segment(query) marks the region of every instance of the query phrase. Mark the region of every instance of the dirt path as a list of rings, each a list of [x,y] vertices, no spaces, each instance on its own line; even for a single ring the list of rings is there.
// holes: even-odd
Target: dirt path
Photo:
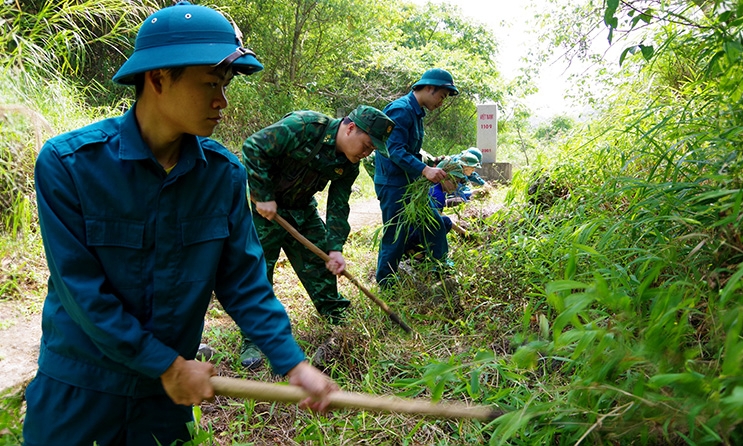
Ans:
[[[26,384],[36,373],[39,344],[41,333],[41,314],[26,314],[18,308],[18,303],[11,302],[0,302],[0,378],[0,395],[9,388],[13,388]],[[352,203],[349,221],[352,231],[371,225],[381,224],[381,213],[377,199],[371,199]]]
[[[382,223],[381,212],[378,199],[374,198],[369,200],[356,202],[350,205],[349,223],[351,227],[351,232],[356,231],[366,226],[381,225]]]
[[[0,378],[0,395],[8,388],[14,388],[28,382],[36,373],[39,342],[41,334],[41,318],[40,314],[27,315],[22,312],[14,302],[0,302]]]

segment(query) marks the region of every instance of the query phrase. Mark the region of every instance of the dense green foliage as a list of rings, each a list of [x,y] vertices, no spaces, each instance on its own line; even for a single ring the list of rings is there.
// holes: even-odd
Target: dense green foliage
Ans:
[[[741,21],[735,19],[741,11],[722,2],[710,2],[702,14],[688,2],[674,2],[666,10],[644,9],[641,21],[655,24],[658,50],[641,52],[649,62],[606,103],[603,114],[563,143],[561,158],[550,160],[536,203],[518,214],[523,227],[507,246],[508,254],[537,281],[527,313],[537,317],[512,360],[522,367],[541,371],[553,384],[549,399],[539,399],[521,414],[531,421],[518,428],[502,426],[501,431],[533,436],[535,425],[560,426],[560,443],[615,441],[637,444],[739,444],[743,439],[741,423],[743,360],[741,281],[743,246],[741,239],[741,122],[739,90]],[[635,26],[639,3],[607,2],[606,24],[616,28],[617,15],[624,14]],[[514,199],[531,185],[532,176],[522,170],[514,184]]]
[[[297,108],[312,107],[333,116],[345,114],[361,103],[381,108],[390,101],[406,93],[423,71],[435,65],[456,73],[456,81],[464,93],[428,118],[428,151],[435,154],[455,153],[475,143],[471,129],[475,124],[475,100],[497,100],[499,79],[494,60],[496,45],[491,33],[483,27],[463,18],[451,6],[429,5],[425,8],[390,0],[378,1],[363,0],[326,2],[295,0],[289,2],[261,1],[251,2],[246,8],[241,0],[219,2],[245,33],[246,44],[254,50],[267,69],[248,80],[255,89],[250,95],[232,95],[229,116],[241,116],[237,122],[242,128],[237,143],[254,131],[280,118],[284,114]],[[233,126],[223,126],[218,135],[226,140],[236,133]]]
[[[594,59],[589,42],[598,34],[621,46],[621,73],[609,80],[610,96],[589,98],[597,112],[584,123],[560,117],[537,129],[528,128],[528,110],[510,102],[502,140],[521,156],[504,208],[485,217],[457,209],[475,239],[452,239],[452,256],[458,268],[459,294],[440,292],[435,271],[415,272],[384,298],[420,334],[412,338],[379,321],[379,310],[361,298],[354,305],[353,324],[335,333],[342,353],[328,370],[346,390],[491,404],[507,413],[491,423],[436,421],[348,412],[325,418],[259,403],[222,400],[204,410],[199,436],[213,441],[396,444],[645,444],[734,445],[743,443],[743,221],[743,112],[743,7],[732,1],[561,0],[558,11],[543,16],[556,46],[568,47],[568,56]],[[261,75],[235,79],[230,88],[231,109],[217,136],[234,150],[248,134],[293,109],[308,108],[342,114],[361,102],[379,106],[405,92],[425,68],[435,65],[451,69],[464,94],[427,118],[427,152],[453,153],[474,144],[474,98],[508,101],[514,90],[501,84],[494,66],[495,40],[449,5],[417,6],[384,0],[280,1],[215,1],[238,25],[267,68]],[[40,257],[34,216],[31,163],[40,138],[65,130],[123,109],[125,90],[104,84],[116,65],[107,57],[115,46],[124,52],[140,10],[118,15],[129,24],[102,18],[84,32],[71,26],[83,18],[67,21],[70,35],[41,27],[40,14],[69,16],[82,1],[24,2],[22,14],[14,1],[0,5],[3,76],[1,84],[0,197],[3,208],[3,264],[17,265],[2,277],[3,299],[19,298],[21,282],[35,280],[22,265]],[[205,337],[221,351],[220,370],[233,374],[239,337],[233,325],[210,324]],[[353,234],[345,251],[351,265],[374,270],[374,228]],[[313,349],[329,334],[308,308],[296,326],[301,343]],[[0,417],[0,443],[17,438],[19,402],[12,398],[5,401],[9,416]],[[302,289],[276,285],[283,301],[302,302]],[[26,58],[30,42],[49,53],[49,61]],[[359,186],[368,194],[371,180],[362,173]],[[89,0],[92,15],[104,1]],[[66,77],[47,87],[41,79]],[[209,317],[220,320],[220,310],[213,307]],[[353,288],[342,282],[343,292],[354,296]],[[274,380],[266,370],[259,378]]]

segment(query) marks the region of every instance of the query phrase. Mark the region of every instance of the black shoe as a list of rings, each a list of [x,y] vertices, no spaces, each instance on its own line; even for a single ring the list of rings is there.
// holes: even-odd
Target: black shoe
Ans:
[[[328,369],[330,366],[334,357],[337,356],[339,349],[335,342],[335,338],[331,336],[331,338],[319,346],[317,350],[313,356],[311,361],[312,365],[321,370]]]
[[[203,362],[207,362],[213,357],[216,352],[212,347],[207,344],[202,343],[199,346],[195,359]]]
[[[241,351],[240,360],[242,366],[249,370],[253,370],[258,368],[262,365],[263,361],[262,355],[260,351],[255,344],[251,341],[247,339],[243,339]]]

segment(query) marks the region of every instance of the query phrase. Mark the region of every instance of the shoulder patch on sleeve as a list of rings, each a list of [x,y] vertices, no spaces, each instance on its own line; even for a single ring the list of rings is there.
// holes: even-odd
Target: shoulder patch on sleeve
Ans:
[[[93,144],[105,143],[111,137],[106,132],[99,128],[88,128],[84,128],[63,134],[50,139],[48,143],[54,146],[59,155],[63,156],[72,154],[84,147]]]
[[[221,156],[231,163],[242,167],[242,164],[237,156],[220,143],[210,138],[203,137],[199,139],[203,150],[208,151]]]

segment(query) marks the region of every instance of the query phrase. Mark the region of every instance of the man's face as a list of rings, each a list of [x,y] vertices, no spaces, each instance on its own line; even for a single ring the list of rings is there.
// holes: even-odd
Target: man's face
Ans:
[[[425,86],[425,89],[421,106],[422,105],[430,111],[432,111],[442,106],[444,101],[449,95],[449,91],[445,88],[437,88],[433,86]]]
[[[475,171],[475,167],[467,166],[463,166],[462,168],[465,176],[470,176]]]
[[[161,125],[176,133],[186,133],[201,136],[210,136],[222,118],[221,110],[227,107],[227,99],[224,93],[233,76],[231,69],[216,69],[210,66],[194,66],[186,68],[182,75],[175,81],[163,70],[157,70],[162,72],[161,81],[162,88],[158,99],[161,115]]]
[[[372,142],[371,137],[366,133],[362,131],[352,122],[345,128],[345,137],[337,139],[336,143],[337,149],[345,155],[349,161],[355,164],[359,162],[364,158],[368,156],[374,151],[375,147]]]

